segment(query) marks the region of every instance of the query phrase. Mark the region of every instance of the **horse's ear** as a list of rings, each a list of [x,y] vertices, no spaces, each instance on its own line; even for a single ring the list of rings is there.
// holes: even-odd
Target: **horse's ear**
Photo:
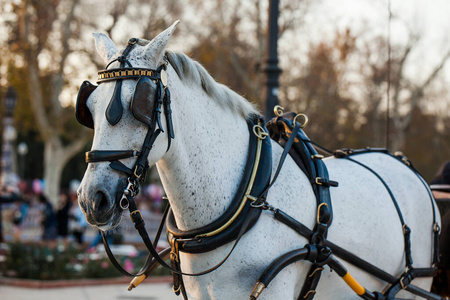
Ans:
[[[95,43],[98,54],[102,57],[106,64],[110,61],[113,56],[117,53],[117,50],[115,45],[113,41],[106,35],[102,33],[92,33],[95,38]]]
[[[168,28],[162,32],[149,42],[144,48],[142,53],[144,58],[149,60],[154,59],[155,64],[159,64],[164,54],[164,51],[174,31],[180,22],[179,19]]]

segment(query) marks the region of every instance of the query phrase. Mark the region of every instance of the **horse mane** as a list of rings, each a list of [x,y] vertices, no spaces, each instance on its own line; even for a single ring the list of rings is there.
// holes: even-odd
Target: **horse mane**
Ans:
[[[241,114],[245,117],[251,114],[259,114],[255,106],[238,94],[226,86],[215,81],[212,77],[201,64],[188,57],[185,53],[178,53],[167,50],[165,54],[170,64],[174,69],[182,81],[185,80],[191,80],[196,84],[201,85],[202,89],[222,106],[230,108],[233,111]]]

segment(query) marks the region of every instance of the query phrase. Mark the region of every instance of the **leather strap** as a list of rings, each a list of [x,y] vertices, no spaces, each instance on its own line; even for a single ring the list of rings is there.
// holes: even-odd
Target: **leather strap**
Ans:
[[[139,156],[140,152],[136,150],[93,150],[86,152],[85,157],[86,164],[87,163],[91,163],[107,161],[112,161],[129,158]]]
[[[391,190],[387,184],[381,176],[371,168],[366,165],[359,162],[359,161],[355,160],[348,156],[344,158],[359,165],[366,169],[376,176],[385,187],[389,194],[395,207],[402,225],[404,238],[405,258],[406,267],[411,268],[413,264],[412,256],[411,251],[411,246],[410,235],[411,231],[405,222],[400,208],[396,199]]]

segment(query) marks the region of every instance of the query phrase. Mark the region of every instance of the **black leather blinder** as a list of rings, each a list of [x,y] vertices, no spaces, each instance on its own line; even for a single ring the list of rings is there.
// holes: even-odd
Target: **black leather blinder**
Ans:
[[[134,117],[141,122],[142,122],[150,127],[153,127],[155,123],[154,122],[156,117],[155,112],[156,112],[155,107],[158,95],[158,88],[156,83],[152,81],[149,77],[143,76],[138,81],[136,85],[133,98],[131,102],[130,109]]]
[[[98,86],[94,85],[88,81],[84,81],[81,85],[77,96],[76,107],[76,111],[75,113],[77,121],[81,124],[89,128],[94,129],[94,124],[93,120],[92,115],[87,106],[87,101],[89,97],[92,93]]]
[[[122,80],[120,79],[116,82],[114,91],[112,97],[108,106],[105,113],[106,118],[109,123],[114,126],[115,125],[119,122],[121,118],[123,113],[123,109],[121,100]]]

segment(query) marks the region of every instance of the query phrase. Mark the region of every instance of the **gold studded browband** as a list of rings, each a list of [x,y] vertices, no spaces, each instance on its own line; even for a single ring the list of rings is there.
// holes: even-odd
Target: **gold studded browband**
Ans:
[[[142,76],[147,76],[151,77],[157,75],[158,73],[156,70],[143,68],[117,68],[113,69],[107,70],[102,70],[98,71],[98,77],[97,84],[104,82],[116,80],[121,79],[134,79],[138,78]]]

